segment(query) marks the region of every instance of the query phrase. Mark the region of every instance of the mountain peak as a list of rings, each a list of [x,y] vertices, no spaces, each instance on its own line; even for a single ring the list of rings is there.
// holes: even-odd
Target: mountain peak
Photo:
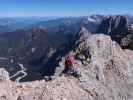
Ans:
[[[99,33],[110,34],[114,34],[118,33],[125,32],[128,30],[128,20],[125,16],[117,15],[115,16],[109,16],[105,19],[103,20],[98,30]]]
[[[82,26],[79,32],[74,36],[73,40],[73,44],[76,46],[77,46],[82,42],[86,40],[92,33],[87,30],[89,29],[87,29],[83,26]]]
[[[128,21],[127,17],[125,16],[118,15],[116,16],[110,16],[103,20],[98,30],[98,33],[103,33],[111,36],[112,39],[116,41],[120,44],[122,48],[127,49],[133,49],[133,41],[132,43],[133,35],[132,28]]]
[[[77,33],[75,38],[77,39],[75,40],[81,41],[85,40],[87,38],[91,35],[91,32],[87,30],[89,29],[86,29],[83,25],[78,33]]]

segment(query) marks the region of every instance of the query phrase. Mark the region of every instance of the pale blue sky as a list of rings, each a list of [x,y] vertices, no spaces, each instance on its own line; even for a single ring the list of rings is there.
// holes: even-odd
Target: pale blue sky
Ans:
[[[13,16],[82,16],[92,14],[122,14],[126,13],[133,14],[133,0],[0,0],[0,16],[8,16],[6,17]]]

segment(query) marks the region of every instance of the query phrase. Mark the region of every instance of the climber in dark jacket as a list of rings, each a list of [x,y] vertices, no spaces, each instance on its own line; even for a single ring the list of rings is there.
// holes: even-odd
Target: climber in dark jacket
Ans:
[[[76,54],[76,58],[81,61],[82,65],[83,64],[84,66],[86,61],[89,65],[91,58],[90,50],[91,49],[87,48],[83,50],[82,50],[78,53]]]
[[[85,59],[86,61],[89,57],[90,60],[91,57],[89,48],[85,49],[83,52],[84,57],[85,55]]]

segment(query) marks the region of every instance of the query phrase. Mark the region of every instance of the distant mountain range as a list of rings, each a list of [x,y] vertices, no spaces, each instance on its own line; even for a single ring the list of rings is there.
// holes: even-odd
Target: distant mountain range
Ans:
[[[58,31],[59,28],[61,31],[65,30],[63,31],[68,31],[67,29],[71,27],[72,28],[71,30],[77,31],[78,30],[74,27],[79,27],[83,25],[87,27],[90,31],[95,31],[97,26],[97,24],[101,23],[101,22],[105,16],[106,17],[108,16],[100,15],[91,15],[91,16],[75,17],[69,17],[65,18],[57,17],[8,17],[0,18],[0,33],[2,34],[4,32],[10,32],[20,29],[29,29],[33,27],[42,27],[49,28],[49,31],[53,31],[49,33],[51,33]],[[133,16],[129,15],[126,15],[129,21],[129,23],[133,23]]]
[[[50,56],[56,52],[57,51],[63,50],[67,48],[71,40],[76,33],[79,32],[81,27],[84,26],[92,32],[95,32],[100,24],[104,16],[98,15],[88,17],[87,16],[83,17],[76,17],[60,18],[56,19],[52,18],[52,20],[46,19],[40,18],[42,19],[36,18],[31,18],[33,19],[25,18],[17,18],[10,20],[12,19],[7,18],[1,19],[0,25],[9,29],[5,29],[3,27],[0,31],[1,35],[0,36],[0,57],[4,58],[8,58],[8,62],[10,63],[4,62],[3,64],[3,59],[0,64],[7,69],[10,73],[12,76],[18,69],[19,71],[19,67],[18,63],[21,63],[25,65],[23,66],[28,66],[26,70],[31,71],[28,73],[33,73],[32,76],[44,66],[49,62],[48,60]],[[10,66],[14,66],[11,69]],[[60,50],[57,49],[60,48]],[[52,62],[54,58],[53,57]]]
[[[75,36],[75,34],[79,33],[81,31],[81,27],[85,27],[91,34],[102,33],[106,34],[111,36],[113,40],[117,41],[124,48],[132,49],[132,33],[133,32],[129,31],[129,26],[132,26],[133,22],[133,17],[131,16],[112,16],[96,15],[93,15],[89,16],[78,17],[56,18],[40,18],[36,17],[28,18],[0,18],[0,65],[7,69],[10,73],[10,75],[12,75],[17,72],[20,68],[19,69],[19,65],[23,64],[23,66],[28,70],[26,70],[29,75],[22,81],[28,80],[32,80],[32,78],[38,77],[39,74],[41,69],[44,76],[44,74],[48,74],[47,71],[49,71],[49,67],[51,67],[50,71],[51,69],[52,71],[52,66],[57,64],[59,64],[55,61],[60,59],[62,55],[66,50],[70,48],[72,42],[71,42]],[[33,77],[30,76],[35,76]]]
[[[132,61],[133,57],[133,51],[127,49],[133,49],[133,29],[131,24],[126,16],[116,15],[118,16],[110,16],[104,17],[101,22],[89,17],[85,17],[79,24],[79,20],[75,22],[73,18],[72,22],[67,19],[61,19],[57,21],[55,20],[51,22],[47,25],[39,26],[35,26],[29,29],[18,30],[11,32],[7,32],[0,35],[0,66],[5,68],[10,74],[10,78],[5,69],[0,69],[0,81],[1,90],[0,95],[1,100],[65,100],[127,100],[132,100],[133,96],[132,91],[133,81],[133,65]],[[62,73],[65,68],[65,55],[70,54],[74,56],[74,68],[80,77],[77,77],[77,75],[69,73],[69,74]],[[86,28],[90,28],[91,25],[95,32],[90,29],[89,30]],[[9,81],[11,79],[17,81],[15,82]],[[3,66],[3,63],[10,65]],[[18,83],[22,81],[25,83]],[[68,34],[67,29],[69,32],[69,37]],[[31,82],[25,82],[27,81],[33,81]],[[78,31],[76,34],[76,29]]]
[[[27,27],[39,22],[44,21],[50,20],[58,18],[59,17],[3,17],[5,18],[0,18],[0,33],[5,32],[9,32],[14,31],[18,29],[20,29],[27,28]]]

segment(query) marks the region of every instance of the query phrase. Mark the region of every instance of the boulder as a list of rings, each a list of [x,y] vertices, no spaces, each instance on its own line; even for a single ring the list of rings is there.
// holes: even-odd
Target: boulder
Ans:
[[[5,69],[1,68],[0,71],[0,81],[9,81],[10,79],[9,78],[9,74]]]

